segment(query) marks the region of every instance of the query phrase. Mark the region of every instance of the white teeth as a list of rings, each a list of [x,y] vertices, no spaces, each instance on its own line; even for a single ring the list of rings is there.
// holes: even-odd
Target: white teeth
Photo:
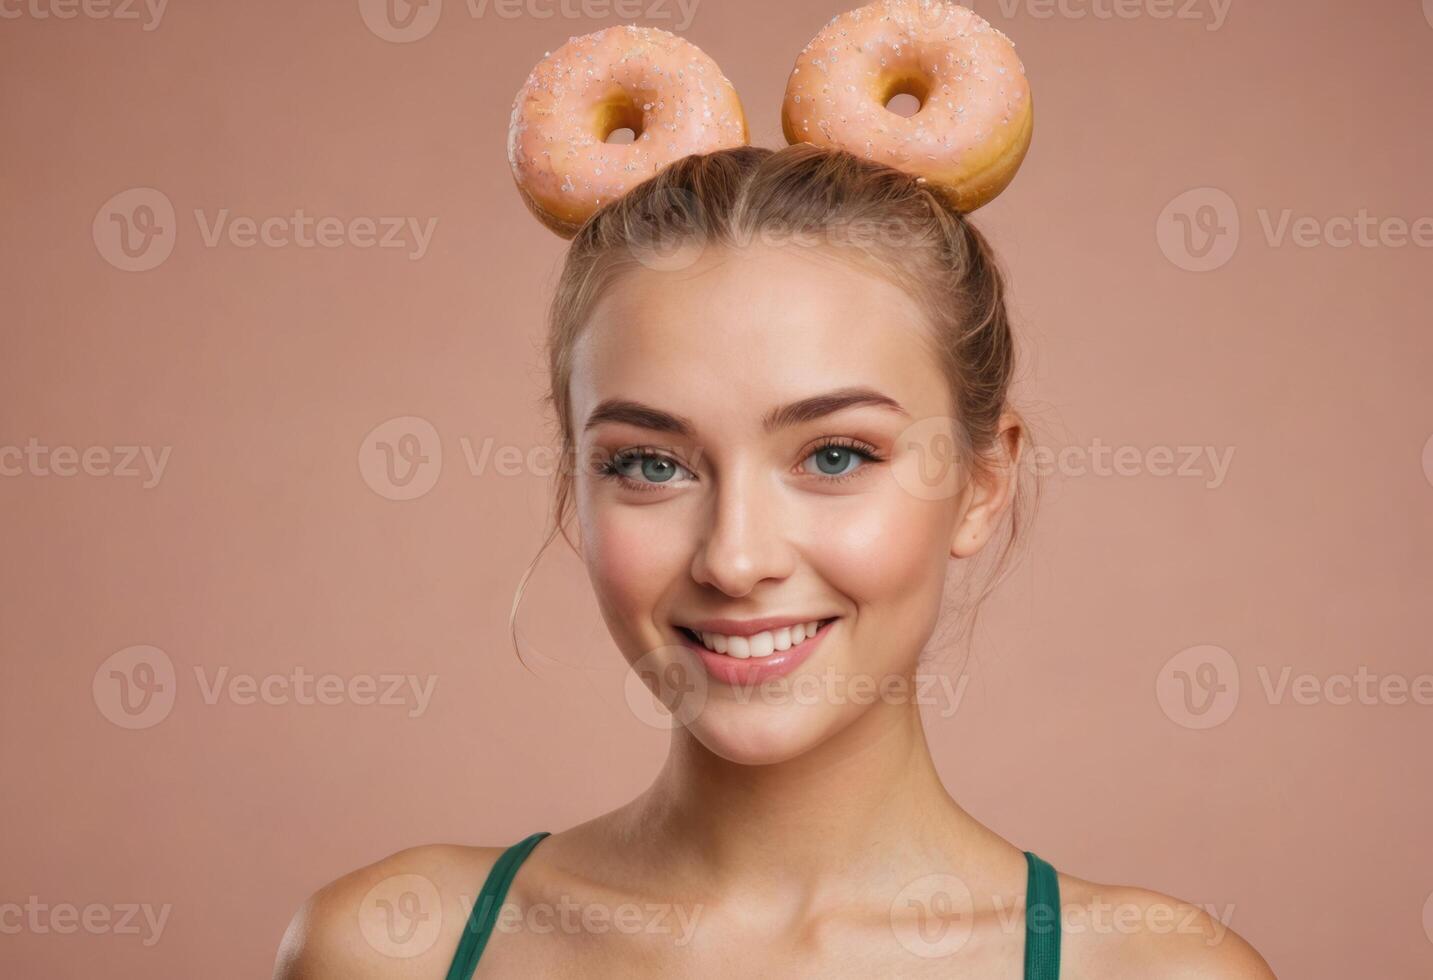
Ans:
[[[787,650],[815,634],[822,621],[817,620],[747,636],[732,636],[704,631],[698,634],[705,647],[740,659],[768,657],[774,652]]]

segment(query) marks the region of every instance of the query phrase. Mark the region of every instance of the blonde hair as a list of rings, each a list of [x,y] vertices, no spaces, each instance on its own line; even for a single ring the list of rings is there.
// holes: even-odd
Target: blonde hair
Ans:
[[[758,238],[800,240],[873,264],[921,304],[931,323],[930,344],[950,387],[957,425],[954,434],[961,457],[977,475],[1000,463],[998,438],[1000,417],[1007,412],[1016,354],[1006,306],[1004,278],[989,243],[970,221],[915,176],[840,150],[799,143],[778,150],[749,146],[684,157],[599,209],[575,232],[550,306],[547,346],[549,389],[543,400],[555,416],[559,449],[550,532],[519,583],[509,622],[515,648],[517,611],[528,580],[540,558],[559,533],[576,550],[566,526],[572,515],[576,442],[569,391],[573,348],[598,299],[636,265],[657,265],[684,248],[740,247]],[[961,636],[974,629],[977,608],[1000,581],[1039,497],[1038,480],[1027,490],[1021,466],[1002,544],[980,592],[971,600],[968,587],[957,604],[970,612]],[[1022,439],[1030,441],[1029,428],[1022,423]]]

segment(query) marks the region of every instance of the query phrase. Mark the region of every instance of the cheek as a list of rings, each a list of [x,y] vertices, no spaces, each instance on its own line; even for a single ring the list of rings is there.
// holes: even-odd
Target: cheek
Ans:
[[[684,548],[675,518],[661,516],[662,506],[629,507],[611,505],[598,500],[582,508],[582,538],[585,562],[597,596],[610,625],[616,630],[639,628],[639,623],[648,619],[666,592],[687,568]]]
[[[929,606],[938,612],[948,556],[950,528],[948,502],[919,500],[892,483],[872,493],[852,498],[853,504],[840,519],[823,522],[823,532],[812,553],[822,575],[835,587],[866,609],[860,610],[871,617],[898,610],[906,613]]]

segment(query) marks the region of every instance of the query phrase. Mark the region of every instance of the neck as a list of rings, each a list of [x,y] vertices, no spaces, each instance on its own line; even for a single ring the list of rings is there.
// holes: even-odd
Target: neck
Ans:
[[[674,729],[668,760],[651,787],[628,807],[628,834],[651,844],[669,877],[678,866],[709,890],[737,894],[757,887],[769,894],[773,869],[780,868],[780,889],[811,898],[915,868],[930,869],[932,862],[968,864],[978,848],[999,840],[958,806],[942,785],[930,754],[917,705],[875,703],[856,720],[812,750],[784,762],[762,765],[737,764],[712,753],[684,728]]]

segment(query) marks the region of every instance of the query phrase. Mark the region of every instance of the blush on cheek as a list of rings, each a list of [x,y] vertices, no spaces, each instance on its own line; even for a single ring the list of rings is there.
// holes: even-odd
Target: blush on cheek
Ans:
[[[897,645],[924,644],[928,624],[933,625],[941,603],[949,544],[949,503],[921,501],[894,484],[878,492],[859,497],[860,504],[836,520],[828,521],[810,559],[829,584],[858,605],[858,627],[865,636],[901,641]]]
[[[614,633],[641,639],[667,591],[687,572],[678,536],[663,532],[658,523],[643,517],[641,508],[602,508],[598,507],[584,528],[584,552],[591,582]]]
[[[829,522],[820,552],[839,565],[850,595],[874,601],[892,598],[929,584],[933,567],[939,569],[948,553],[946,504],[919,500],[894,485],[860,498],[861,504],[837,521]]]

